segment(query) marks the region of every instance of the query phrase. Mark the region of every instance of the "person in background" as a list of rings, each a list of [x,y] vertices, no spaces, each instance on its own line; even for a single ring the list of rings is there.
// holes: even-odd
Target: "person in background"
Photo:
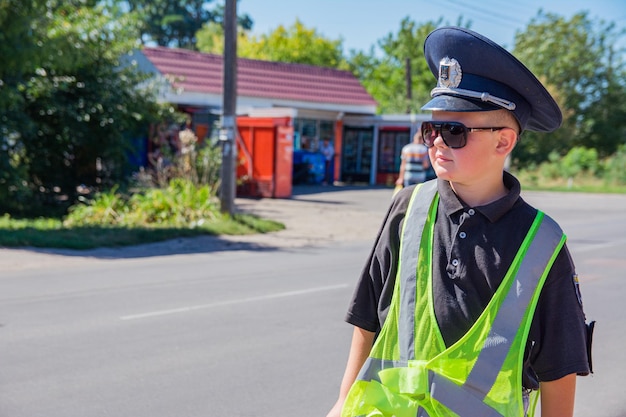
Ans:
[[[401,162],[399,174],[396,184],[397,187],[407,187],[410,185],[421,183],[425,181],[427,172],[430,166],[430,161],[428,155],[428,150],[424,144],[421,132],[419,131],[413,136],[413,141],[402,148],[401,155]]]
[[[333,166],[335,151],[333,146],[328,139],[324,139],[322,145],[320,149],[321,153],[324,155],[325,163],[325,174],[323,183],[324,185],[328,184],[333,185]]]
[[[450,417],[498,416],[517,417],[532,416],[540,394],[541,417],[573,417],[577,376],[590,374],[593,321],[587,325],[577,275],[563,232],[555,221],[523,200],[519,181],[503,167],[524,129],[548,133],[559,128],[563,116],[556,102],[539,80],[514,56],[490,40],[470,30],[457,27],[441,27],[430,33],[424,41],[424,54],[429,67],[438,82],[423,110],[432,111],[432,120],[421,123],[421,133],[438,179],[401,189],[393,199],[359,279],[345,319],[355,327],[338,398],[327,417],[379,416]]]

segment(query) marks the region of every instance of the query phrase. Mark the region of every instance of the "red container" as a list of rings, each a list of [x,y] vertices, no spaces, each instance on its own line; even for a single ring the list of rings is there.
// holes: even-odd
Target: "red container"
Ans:
[[[237,139],[238,157],[237,169],[238,195],[243,196],[278,198],[290,198],[292,193],[293,135],[292,119],[288,117],[267,118],[238,117],[237,121],[238,135]]]

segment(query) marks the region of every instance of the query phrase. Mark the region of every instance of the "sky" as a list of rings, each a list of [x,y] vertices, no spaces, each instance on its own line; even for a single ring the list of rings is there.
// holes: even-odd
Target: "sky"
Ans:
[[[367,51],[389,33],[397,34],[403,17],[407,17],[419,24],[444,18],[444,23],[456,24],[461,15],[464,22],[471,20],[471,29],[478,32],[510,50],[513,46],[515,31],[524,30],[532,18],[536,16],[539,8],[546,12],[555,13],[567,19],[578,12],[587,11],[590,18],[597,18],[616,23],[617,28],[626,28],[626,0],[620,0],[448,0],[259,0],[238,0],[238,14],[247,13],[255,23],[251,33],[255,35],[267,34],[280,25],[287,27],[292,26],[297,17],[307,28],[315,28],[320,35],[333,40],[342,39],[345,53],[352,49]],[[621,44],[626,45],[626,39]]]

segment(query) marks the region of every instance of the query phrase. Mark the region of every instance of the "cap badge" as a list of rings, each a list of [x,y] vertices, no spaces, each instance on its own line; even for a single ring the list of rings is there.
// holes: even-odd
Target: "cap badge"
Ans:
[[[461,67],[458,61],[453,58],[445,57],[440,61],[439,68],[438,86],[441,87],[451,88],[455,88],[459,86],[461,82],[462,76],[462,72]]]

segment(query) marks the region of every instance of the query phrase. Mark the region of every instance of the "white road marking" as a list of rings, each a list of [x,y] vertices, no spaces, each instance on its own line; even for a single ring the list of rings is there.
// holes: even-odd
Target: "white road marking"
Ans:
[[[309,294],[317,292],[338,290],[348,287],[348,284],[312,288],[308,289],[278,293],[232,300],[218,302],[207,304],[183,307],[173,309],[163,310],[131,315],[121,316],[119,320],[132,320],[174,314],[183,313],[198,310],[237,304],[282,298]]]

